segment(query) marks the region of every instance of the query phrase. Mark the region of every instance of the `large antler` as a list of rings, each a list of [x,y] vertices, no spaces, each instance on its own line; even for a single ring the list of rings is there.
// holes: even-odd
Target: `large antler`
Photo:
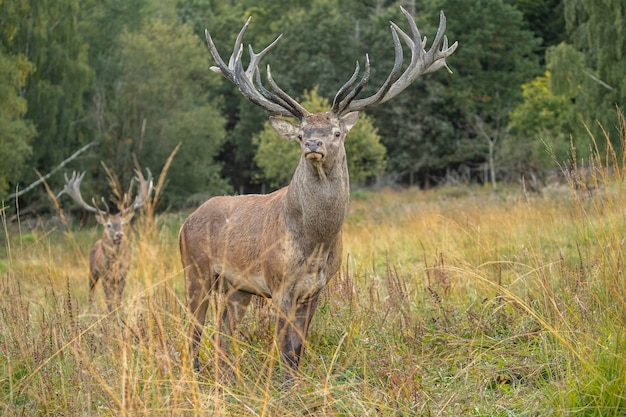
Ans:
[[[132,205],[122,210],[124,216],[129,214],[142,207],[149,198],[154,188],[153,185],[153,178],[150,169],[146,167],[147,176],[145,178],[139,170],[135,169],[135,174],[136,174],[134,178],[137,182],[137,194],[134,201]]]
[[[446,19],[442,10],[440,14],[440,21],[437,33],[431,48],[426,52],[427,37],[422,38],[415,22],[411,14],[401,7],[402,12],[408,20],[411,32],[411,37],[407,34],[394,23],[390,21],[395,53],[395,60],[394,65],[388,77],[376,93],[365,99],[353,100],[368,81],[370,68],[369,59],[367,55],[364,75],[357,85],[348,93],[349,88],[355,83],[359,72],[359,66],[357,61],[356,69],[352,77],[339,91],[334,99],[331,113],[339,115],[354,111],[363,111],[385,102],[396,96],[410,85],[420,75],[436,71],[444,66],[451,72],[444,60],[457,49],[458,41],[448,47],[448,40],[444,33],[446,29]],[[411,51],[411,62],[402,74],[400,72],[403,60],[402,47],[399,40],[400,35]]]
[[[80,192],[80,185],[85,174],[85,172],[78,174],[74,171],[71,178],[68,178],[67,173],[64,174],[65,182],[64,188],[56,195],[57,200],[61,195],[66,194],[70,197],[83,208],[90,212],[101,214],[105,214],[108,213],[98,208],[95,203],[95,200],[92,199],[93,206],[86,203],[83,199]]]
[[[310,114],[306,109],[282,90],[273,80],[269,65],[267,69],[267,77],[273,92],[267,90],[261,83],[258,67],[259,62],[268,52],[274,48],[282,36],[282,33],[269,45],[259,53],[255,53],[249,44],[250,63],[245,71],[241,60],[243,52],[242,38],[250,22],[251,16],[243,26],[236,39],[232,54],[227,65],[219,54],[208,30],[204,29],[208,47],[217,64],[210,69],[220,73],[238,87],[242,94],[253,103],[275,114],[295,117],[300,120]],[[256,87],[253,79],[256,73]]]

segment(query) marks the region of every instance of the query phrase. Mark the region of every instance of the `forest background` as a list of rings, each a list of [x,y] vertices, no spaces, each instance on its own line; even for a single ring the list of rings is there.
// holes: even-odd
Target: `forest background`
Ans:
[[[283,32],[279,45],[265,59],[280,86],[312,111],[322,110],[368,52],[372,65],[372,78],[364,96],[377,88],[393,66],[393,46],[388,20],[407,28],[399,4],[415,16],[422,34],[434,39],[440,9],[448,16],[447,37],[461,45],[448,62],[452,74],[442,71],[422,77],[396,99],[368,113],[347,140],[352,185],[418,185],[425,188],[444,183],[490,182],[495,189],[498,181],[523,181],[540,188],[560,166],[587,159],[592,136],[605,131],[614,147],[621,153],[616,108],[626,104],[626,35],[622,0],[426,0],[422,1],[338,0],[135,0],[0,0],[0,199],[13,206],[17,193],[21,214],[50,209],[43,186],[24,192],[41,175],[55,171],[47,180],[53,191],[62,188],[63,172],[87,170],[85,181],[91,195],[108,195],[105,165],[116,173],[122,184],[129,184],[136,162],[158,174],[175,148],[180,146],[168,172],[168,182],[160,201],[160,209],[191,207],[215,194],[268,191],[289,181],[298,151],[272,136],[266,124],[267,114],[242,98],[232,85],[208,69],[213,63],[203,37],[207,27],[226,58],[243,23],[250,16],[254,17],[244,40],[258,51]],[[59,164],[84,146],[87,150],[58,170]]]

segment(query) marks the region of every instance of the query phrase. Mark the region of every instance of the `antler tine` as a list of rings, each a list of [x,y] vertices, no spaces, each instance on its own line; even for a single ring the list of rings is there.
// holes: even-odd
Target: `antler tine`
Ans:
[[[455,51],[458,46],[458,42],[456,40],[452,46],[448,46],[448,39],[445,34],[446,26],[446,18],[444,12],[440,10],[440,21],[437,33],[430,50],[427,53],[432,53],[435,61],[432,65],[423,72],[424,74],[433,72],[443,67],[445,67],[451,74],[452,72],[445,62],[445,58],[449,56]],[[424,38],[424,43],[427,41]]]
[[[99,214],[105,214],[105,212],[98,208],[93,199],[92,200],[93,207],[91,206],[84,201],[80,192],[80,185],[84,176],[86,172],[79,174],[74,170],[70,179],[67,174],[68,173],[64,173],[65,184],[62,190],[57,194],[56,198],[59,198],[61,195],[66,194],[71,197],[74,201],[87,211]]]
[[[136,210],[144,205],[147,199],[149,199],[154,187],[153,186],[153,179],[151,171],[147,166],[146,168],[147,176],[148,177],[144,178],[140,171],[136,169],[134,170],[136,174],[134,178],[137,182],[137,195],[132,205],[125,210],[124,209],[124,213]]]
[[[105,213],[109,214],[110,213],[109,206],[107,202],[103,196],[100,197],[102,203],[106,210],[106,211],[101,210],[97,207],[99,207],[96,203],[95,198],[92,197],[92,203],[94,206],[95,207],[99,209],[100,213]]]
[[[243,41],[243,36],[247,29],[252,18],[250,15],[246,21],[239,33],[236,39],[235,44],[233,48],[233,51],[229,59],[229,68],[233,68],[233,66],[236,61],[241,59],[243,48],[242,39]]]
[[[258,53],[254,53],[253,48],[249,46],[250,61],[248,68],[244,70],[241,59],[243,54],[243,37],[251,20],[251,16],[243,26],[236,39],[235,44],[227,65],[221,57],[208,30],[205,28],[205,36],[209,50],[218,65],[210,67],[210,69],[221,74],[235,85],[246,98],[258,106],[275,114],[296,117],[300,120],[309,114],[306,110],[280,88],[276,89],[276,84],[270,79],[270,83],[276,94],[267,95],[255,87],[253,78],[261,59],[276,46],[282,35],[278,36],[274,41]],[[283,100],[273,100],[278,96]]]
[[[341,114],[360,92],[365,86],[369,80],[370,72],[370,65],[369,56],[370,55],[366,54],[365,59],[365,70],[361,80],[360,81],[340,103],[338,107],[339,114],[340,112]],[[401,48],[400,53],[401,55]]]
[[[458,41],[448,47],[448,38],[444,35],[446,28],[446,20],[444,12],[440,11],[440,21],[437,33],[430,49],[426,51],[426,36],[422,39],[414,19],[408,11],[401,6],[401,10],[407,19],[411,32],[411,37],[393,22],[390,22],[396,56],[394,66],[389,76],[377,92],[370,97],[346,103],[340,112],[344,113],[364,110],[385,102],[396,96],[410,85],[418,76],[436,71],[444,66],[451,72],[447,66],[445,59],[457,49]],[[411,62],[400,76],[399,70],[402,63],[402,50],[399,40],[400,36],[411,50]]]
[[[77,175],[75,171],[73,171],[72,178],[73,179],[68,179],[67,173],[64,173],[64,175],[65,183],[63,188],[56,196],[57,199],[64,194],[69,194],[68,192],[70,188],[70,184],[72,184],[75,180],[76,182],[76,175]],[[79,179],[78,180],[80,184],[80,182],[85,173],[83,172],[84,173],[78,175]]]
[[[339,112],[339,104],[344,98],[347,93],[348,89],[353,85],[357,78],[360,71],[360,66],[358,61],[356,61],[355,69],[351,77],[339,90],[335,96],[333,102],[331,109],[331,113],[338,114]],[[367,54],[366,59],[367,61]]]
[[[257,68],[260,61],[264,56],[276,46],[281,38],[282,38],[283,34],[280,34],[274,41],[261,51],[258,54],[253,51],[252,45],[248,45],[249,52],[250,58],[250,62],[246,71],[246,76],[250,79],[252,79],[253,73]]]
[[[270,66],[268,64],[267,69],[267,77],[271,87],[277,95],[280,98],[290,106],[294,111],[290,112],[297,118],[301,120],[305,117],[311,114],[295,100],[292,98],[279,87],[274,80],[271,74]]]
[[[286,102],[280,97],[273,92],[268,90],[262,85],[260,73],[257,68],[255,72],[255,78],[256,86],[259,92],[265,97],[269,100],[273,102],[280,103],[280,105],[286,108],[286,109],[291,108],[290,104]]]
[[[391,22],[392,26],[392,36],[394,43],[394,51],[395,55],[393,68],[385,81],[374,95],[366,99],[357,100],[352,106],[352,102],[356,96],[356,94],[351,95],[350,100],[346,98],[340,107],[340,113],[346,113],[352,111],[361,111],[375,106],[385,101],[383,99],[400,76],[400,71],[403,61],[403,52],[397,32],[393,26],[393,22]],[[369,74],[369,59],[367,62],[367,70]]]

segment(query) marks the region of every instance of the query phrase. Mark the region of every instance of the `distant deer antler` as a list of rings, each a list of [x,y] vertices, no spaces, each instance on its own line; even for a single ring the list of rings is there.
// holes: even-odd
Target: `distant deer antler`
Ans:
[[[140,170],[135,169],[135,174],[134,179],[137,183],[137,194],[133,203],[129,206],[121,210],[124,215],[127,215],[136,210],[142,207],[150,197],[154,189],[153,180],[152,174],[149,168],[146,167],[147,177],[144,177]]]
[[[87,211],[98,214],[102,215],[106,215],[107,211],[100,210],[95,202],[95,199],[92,199],[93,206],[86,203],[82,197],[80,190],[80,185],[84,177],[85,172],[78,174],[74,171],[71,178],[68,178],[67,173],[64,174],[65,182],[64,188],[56,195],[57,200],[61,195],[66,194],[71,197],[74,201]]]

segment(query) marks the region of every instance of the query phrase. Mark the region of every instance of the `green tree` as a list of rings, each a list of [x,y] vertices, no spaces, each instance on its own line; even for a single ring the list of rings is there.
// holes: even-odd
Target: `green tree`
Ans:
[[[456,143],[448,168],[463,165],[475,166],[488,161],[491,171],[491,180],[495,188],[495,171],[507,171],[507,167],[497,166],[497,147],[507,133],[508,114],[521,100],[521,85],[539,75],[540,69],[536,49],[540,42],[528,28],[520,11],[501,0],[481,0],[470,3],[460,0],[432,0],[427,3],[427,11],[432,20],[441,8],[446,11],[448,18],[448,38],[459,41],[459,48],[449,60],[454,74],[446,77],[442,92],[446,106],[439,110],[453,123]],[[431,142],[437,143],[438,137],[432,137]]]
[[[92,139],[101,141],[109,134],[118,122],[111,114],[115,112],[114,105],[114,99],[119,80],[123,75],[122,61],[120,51],[120,41],[122,33],[139,31],[148,16],[146,0],[82,0],[80,14],[80,24],[81,32],[89,45],[88,55],[90,66],[94,69],[96,80],[86,94],[86,116],[88,120],[89,134]],[[100,158],[96,151],[96,155],[86,162],[98,166]]]
[[[626,14],[626,4],[620,0],[563,0],[567,35],[567,42],[551,48],[547,52],[547,64],[552,73],[552,85],[556,94],[572,95],[581,118],[597,137],[601,137],[601,131],[595,122],[599,122],[612,138],[615,146],[619,145],[619,124],[617,120],[616,106],[623,108],[626,104],[626,35],[624,21]],[[583,135],[577,126],[570,126],[570,130],[579,135]]]
[[[265,111],[248,102],[231,83],[217,74],[211,72],[210,77],[214,82],[208,96],[213,99],[220,97],[222,115],[225,117],[227,135],[218,158],[223,164],[222,176],[229,179],[238,190],[245,190],[257,172],[257,168],[254,164],[254,148],[251,144],[251,138],[254,133],[258,132],[268,115]],[[244,39],[244,43],[251,43],[257,52],[274,39],[267,40],[272,34],[266,26],[261,39],[255,37],[263,31],[255,32],[255,28],[263,25],[256,9],[265,10],[265,3],[273,9],[274,4],[270,2],[239,1],[227,2],[216,0],[180,0],[177,5],[180,20],[194,27],[194,32],[204,45],[205,41],[204,29],[208,29],[224,59],[230,57],[236,37],[249,15],[248,8],[255,7],[251,12],[254,16],[250,27]],[[207,67],[215,64],[205,46],[204,55],[207,61]],[[282,13],[274,14],[274,19],[281,17]],[[247,56],[247,48],[243,55]]]
[[[32,154],[28,161],[29,166],[45,173],[59,163],[86,140],[83,136],[85,127],[83,105],[83,95],[93,81],[93,72],[87,62],[87,46],[78,30],[79,0],[41,0],[36,2],[19,0],[1,3],[2,13],[3,41],[5,51],[11,55],[21,55],[34,65],[34,70],[30,75],[20,93],[28,104],[25,118],[31,120],[37,128],[37,133],[32,143]],[[19,181],[26,185],[36,178],[33,170],[27,170]]]
[[[529,29],[535,33],[536,37],[542,40],[541,44],[536,51],[543,63],[545,56],[545,51],[549,46],[557,45],[565,39],[565,23],[563,9],[563,0],[512,0],[509,2],[522,12],[525,20],[528,24]]]
[[[522,15],[518,10],[500,0],[480,0],[471,4],[460,0],[445,0],[435,3],[448,12],[448,37],[460,40],[460,46],[450,60],[454,75],[446,78],[450,85],[446,90],[457,102],[457,106],[464,110],[470,122],[463,136],[470,137],[475,134],[471,125],[471,116],[478,115],[489,123],[499,119],[504,110],[511,110],[512,105],[521,99],[521,84],[534,78],[539,72],[538,61],[534,52],[540,41],[526,28]]]
[[[139,30],[144,22],[149,17],[147,0],[135,0],[131,2],[124,0],[82,0],[80,11],[80,30],[89,46],[88,54],[90,66],[94,69],[97,81],[93,89],[100,90],[107,88],[107,94],[111,84],[120,77],[122,72],[120,58],[118,51],[119,47],[120,36],[124,31],[135,32]]]
[[[158,172],[168,156],[178,143],[183,143],[168,173],[168,187],[164,194],[166,204],[181,204],[191,195],[200,193],[206,195],[222,193],[229,190],[227,183],[220,178],[220,165],[215,160],[225,137],[224,120],[219,111],[217,102],[209,100],[207,93],[217,81],[207,69],[205,49],[188,25],[170,24],[154,20],[137,32],[125,31],[120,38],[120,55],[123,72],[113,102],[115,126],[105,140],[104,147],[108,151],[107,160],[114,161],[117,172],[132,174],[132,155],[136,153],[140,162]]]
[[[550,168],[554,167],[554,158],[560,163],[566,162],[570,157],[571,140],[567,127],[572,124],[571,118],[575,117],[573,104],[569,97],[562,95],[555,95],[550,87],[551,73],[547,72],[522,86],[523,101],[510,113],[509,120],[510,135],[506,137],[502,147],[502,158],[507,166],[511,167],[515,176],[520,177],[539,177]]]
[[[36,133],[32,122],[23,118],[27,108],[27,101],[20,94],[28,76],[33,70],[33,65],[22,56],[12,56],[5,54],[0,47],[0,151],[3,161],[0,165],[0,199],[6,196],[10,184],[15,184],[19,179],[24,168],[25,159],[32,152],[29,143]]]
[[[375,128],[371,117],[361,113],[358,121],[347,137],[345,144],[351,183],[354,185],[359,184],[380,174],[384,171],[386,162],[385,158],[386,153]],[[266,181],[273,187],[278,187],[287,185],[299,161],[301,152],[299,146],[283,139],[278,136],[268,122],[265,122],[262,131],[253,137],[253,144],[258,145],[255,161],[262,170]],[[315,89],[310,92],[306,92],[302,105],[312,113],[327,111],[330,107],[329,101],[320,97]]]

